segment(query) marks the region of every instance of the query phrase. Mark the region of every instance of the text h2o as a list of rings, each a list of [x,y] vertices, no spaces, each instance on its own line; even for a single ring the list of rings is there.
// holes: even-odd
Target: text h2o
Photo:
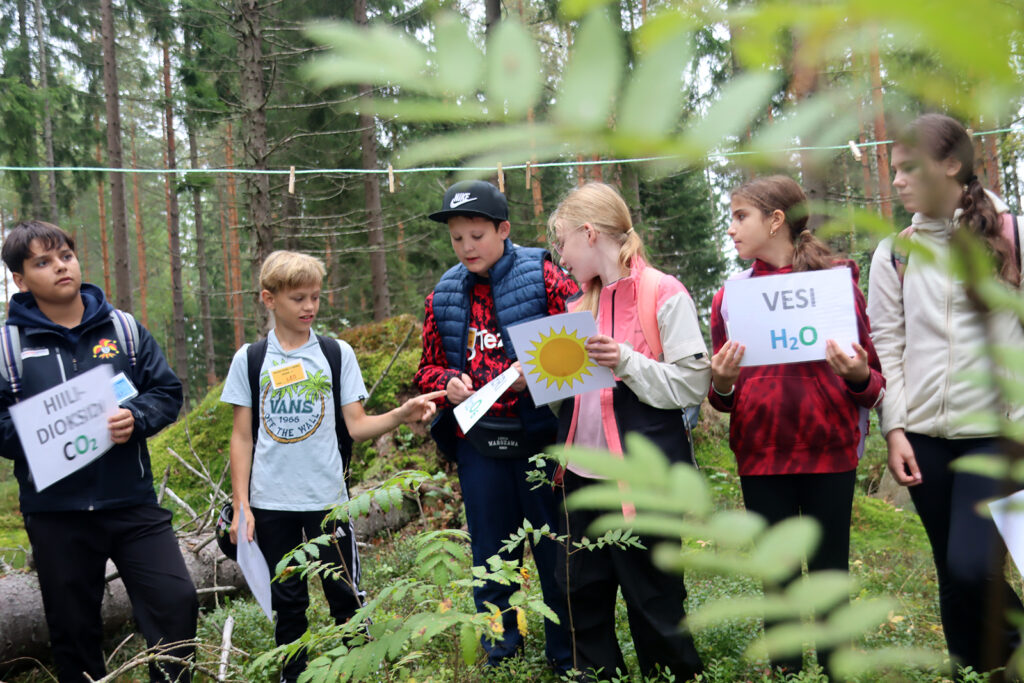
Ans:
[[[97,449],[96,439],[81,435],[73,440],[65,443],[63,449],[64,456],[68,460],[72,460],[79,455],[83,455]]]
[[[771,341],[771,346],[773,350],[780,348],[792,350],[796,350],[801,346],[807,347],[812,346],[818,341],[818,334],[815,327],[809,326],[803,326],[795,336],[788,335],[785,328],[770,331]]]

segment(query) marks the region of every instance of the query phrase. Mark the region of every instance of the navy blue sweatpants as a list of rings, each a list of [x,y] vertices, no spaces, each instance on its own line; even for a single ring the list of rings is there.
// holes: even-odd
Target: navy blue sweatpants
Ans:
[[[487,558],[498,554],[504,541],[517,531],[527,518],[536,529],[547,524],[554,533],[558,528],[557,518],[559,503],[551,486],[544,484],[532,490],[533,484],[527,482],[526,473],[536,467],[525,458],[496,458],[480,455],[466,439],[459,439],[457,447],[457,466],[470,536],[473,562],[475,566],[486,565]],[[559,616],[560,625],[545,619],[546,656],[558,669],[569,669],[572,663],[565,595],[555,582],[557,542],[543,539],[532,548],[545,603]],[[504,611],[504,639],[492,643],[483,638],[484,647],[492,664],[516,653],[522,646],[522,637],[518,632],[514,610],[508,610],[510,597],[518,587],[490,582],[474,588],[474,600],[478,612],[488,611],[483,603],[488,602]],[[504,559],[522,561],[523,549],[521,545],[513,555],[502,554]],[[549,479],[554,475],[552,465],[548,472]]]

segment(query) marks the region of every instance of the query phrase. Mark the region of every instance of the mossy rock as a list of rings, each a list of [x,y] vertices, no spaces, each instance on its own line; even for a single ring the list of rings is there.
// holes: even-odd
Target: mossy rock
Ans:
[[[212,388],[198,406],[150,441],[150,447],[155,483],[158,488],[165,469],[171,467],[168,486],[199,513],[210,506],[210,488],[179,463],[167,449],[172,449],[198,470],[197,457],[201,459],[214,481],[218,481],[228,464],[233,407],[219,401],[223,383]],[[365,408],[371,413],[386,412],[415,392],[412,381],[420,360],[420,323],[412,315],[401,315],[390,319],[345,330],[340,336],[353,347],[368,391],[377,385]],[[358,476],[364,472],[385,473],[395,468],[376,461],[379,450],[400,456],[394,467],[431,466],[435,463],[433,443],[422,434],[410,435],[408,430],[400,430],[393,448],[376,448],[374,443],[358,444],[354,453],[353,472]],[[222,489],[230,492],[230,474],[224,474]],[[380,378],[394,357],[394,361],[385,377]]]

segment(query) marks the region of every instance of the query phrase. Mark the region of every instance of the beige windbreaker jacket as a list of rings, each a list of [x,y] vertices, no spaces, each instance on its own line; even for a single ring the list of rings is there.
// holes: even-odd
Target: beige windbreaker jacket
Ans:
[[[990,420],[978,420],[978,413],[1006,416],[1013,420],[1024,420],[1024,406],[1005,407],[993,389],[979,384],[977,376],[991,376],[995,368],[987,342],[987,333],[996,344],[1024,349],[1024,327],[1014,313],[1002,310],[985,316],[968,300],[964,287],[949,271],[950,235],[959,216],[959,210],[952,221],[929,218],[919,213],[913,216],[913,241],[929,248],[936,257],[933,264],[911,255],[902,284],[892,263],[892,237],[882,240],[874,253],[871,266],[867,309],[872,329],[872,337],[888,386],[880,410],[882,434],[897,429],[943,438],[991,437],[996,431]],[[1008,374],[1024,382],[1024,368],[1010,368]],[[1001,213],[1009,209],[996,195],[990,195]]]

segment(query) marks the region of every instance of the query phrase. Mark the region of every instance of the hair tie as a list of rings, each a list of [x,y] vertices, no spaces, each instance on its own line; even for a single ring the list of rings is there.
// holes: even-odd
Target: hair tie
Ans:
[[[632,227],[625,232],[626,235],[630,235],[635,233],[634,229]]]
[[[979,178],[976,174],[972,174],[967,180],[967,184],[970,184],[974,182],[978,182]]]

